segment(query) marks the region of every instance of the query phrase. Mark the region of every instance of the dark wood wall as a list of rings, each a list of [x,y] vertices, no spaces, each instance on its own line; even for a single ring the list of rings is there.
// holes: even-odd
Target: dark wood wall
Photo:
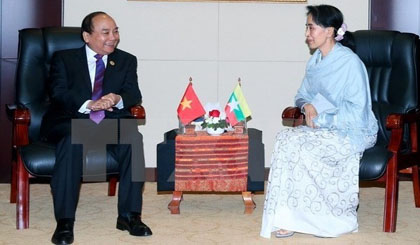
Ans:
[[[15,93],[14,80],[17,61],[18,30],[25,28],[35,27],[58,26],[62,26],[62,18],[63,0],[0,0],[0,8],[1,16],[0,21],[1,35],[0,56],[1,54],[0,73],[1,80],[0,89],[0,179],[0,183],[10,182],[10,178],[11,170],[10,166],[11,160],[11,125],[7,118],[5,111],[5,105],[13,103]]]
[[[370,21],[371,29],[376,30],[385,30],[389,28],[391,24],[390,23],[392,22],[391,17],[391,10],[389,5],[386,1],[380,0],[371,0],[371,16]]]
[[[397,30],[395,31],[414,33],[420,35],[420,0],[371,0],[371,29],[376,30]]]

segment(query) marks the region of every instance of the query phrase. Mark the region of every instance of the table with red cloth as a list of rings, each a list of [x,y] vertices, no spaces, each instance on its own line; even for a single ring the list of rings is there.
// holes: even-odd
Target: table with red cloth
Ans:
[[[205,132],[196,132],[196,135],[177,135],[175,139],[175,189],[171,202],[168,206],[172,214],[179,214],[179,206],[182,199],[183,192],[242,192],[245,206],[245,213],[251,213],[255,207],[251,192],[247,192],[248,160],[248,134],[243,134],[225,133],[219,136],[213,136],[209,135]]]

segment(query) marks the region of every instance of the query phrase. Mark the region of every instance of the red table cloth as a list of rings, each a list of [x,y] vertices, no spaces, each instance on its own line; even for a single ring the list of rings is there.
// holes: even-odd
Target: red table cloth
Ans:
[[[208,135],[204,132],[197,132],[197,136],[185,135],[177,135],[175,141],[175,191],[232,192],[241,192],[247,190],[248,160],[248,135],[244,134],[236,134],[226,133],[219,136],[212,136]]]

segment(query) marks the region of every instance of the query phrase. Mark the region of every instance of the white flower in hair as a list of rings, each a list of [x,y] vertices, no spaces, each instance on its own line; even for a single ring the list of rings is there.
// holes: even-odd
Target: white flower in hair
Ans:
[[[345,34],[345,30],[344,32],[343,28],[340,27],[337,32],[338,35],[342,36]]]
[[[340,41],[343,40],[343,37],[345,33],[347,30],[347,26],[344,22],[339,29],[337,31],[337,36],[335,38],[336,41]]]

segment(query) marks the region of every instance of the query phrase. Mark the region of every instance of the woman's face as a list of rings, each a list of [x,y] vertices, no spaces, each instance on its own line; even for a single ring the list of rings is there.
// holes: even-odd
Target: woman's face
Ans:
[[[331,36],[329,32],[329,28],[325,28],[316,24],[313,20],[312,15],[308,15],[307,18],[305,35],[306,37],[306,42],[310,49],[318,49],[323,50],[323,47],[326,46],[327,41],[330,36]]]

